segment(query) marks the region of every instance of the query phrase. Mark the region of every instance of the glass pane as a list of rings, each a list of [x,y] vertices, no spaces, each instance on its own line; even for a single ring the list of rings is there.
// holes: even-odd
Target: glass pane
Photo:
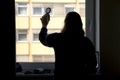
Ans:
[[[16,6],[15,10],[16,9],[15,11],[19,11],[17,12],[19,15],[23,15],[30,14],[27,16],[17,16],[16,14],[16,30],[26,30],[28,31],[24,33],[18,32],[17,36],[16,45],[16,62],[54,62],[55,60],[54,52],[53,48],[46,47],[40,43],[40,41],[38,39],[38,35],[40,30],[42,26],[40,19],[44,13],[45,9],[48,7],[50,7],[52,11],[51,11],[50,15],[51,13],[50,21],[48,25],[48,33],[59,32],[60,32],[63,27],[64,23],[64,19],[66,15],[69,11],[75,11],[81,14],[82,21],[83,23],[83,27],[85,31],[85,0],[78,0],[78,2],[76,2],[77,0],[59,0],[54,1],[46,0],[29,0],[23,1],[25,0],[19,0],[19,3],[18,2],[18,0],[15,0],[15,4],[19,4]],[[40,15],[38,16],[33,16],[35,15]],[[18,41],[20,40],[21,42]],[[30,1],[32,2],[29,2]]]
[[[26,15],[27,13],[27,8],[23,7],[19,7],[18,10],[18,14],[21,15]]]
[[[25,34],[18,34],[18,40],[21,41],[26,41],[27,39],[27,35]]]
[[[37,34],[33,34],[33,41],[39,41],[39,35]]]
[[[74,11],[74,8],[65,8],[65,13],[67,14],[69,12]]]
[[[36,7],[34,7],[33,10],[33,15],[41,15],[42,13],[42,8]]]

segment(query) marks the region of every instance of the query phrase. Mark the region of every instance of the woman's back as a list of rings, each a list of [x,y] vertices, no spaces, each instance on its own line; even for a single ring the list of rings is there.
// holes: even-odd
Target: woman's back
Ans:
[[[96,70],[96,66],[97,62],[96,64],[95,48],[91,41],[86,37],[82,36],[69,36],[65,35],[62,33],[54,33],[49,35],[48,36],[47,41],[49,46],[52,46],[54,48],[55,52],[55,62],[56,60],[55,65],[55,75],[58,77],[62,77],[60,78],[64,77],[64,79],[66,74],[76,77],[74,76],[78,76],[75,74],[73,74],[78,72],[82,74],[96,73],[94,72],[96,72],[95,68]],[[66,79],[67,77],[66,75]]]

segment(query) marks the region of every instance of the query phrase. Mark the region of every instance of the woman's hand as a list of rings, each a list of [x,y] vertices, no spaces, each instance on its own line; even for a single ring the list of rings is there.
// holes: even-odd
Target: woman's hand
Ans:
[[[43,18],[40,18],[40,19],[42,23],[42,27],[47,27],[48,24],[50,20],[50,15],[48,14],[46,14],[41,17]]]

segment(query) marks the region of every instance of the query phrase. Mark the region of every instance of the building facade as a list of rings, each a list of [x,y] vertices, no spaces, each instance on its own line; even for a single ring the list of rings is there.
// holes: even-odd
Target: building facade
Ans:
[[[42,26],[41,23],[40,19],[45,13],[45,9],[48,7],[50,7],[52,10],[50,14],[50,21],[48,25],[48,33],[56,32],[60,32],[62,28],[63,28],[65,15],[70,11],[74,11],[78,12],[81,16],[83,24],[84,31],[85,29],[85,0],[15,0],[15,13],[16,19],[15,17],[16,23],[16,62],[54,62],[54,52],[53,48],[47,47],[42,45],[39,40],[38,37],[39,32]]]

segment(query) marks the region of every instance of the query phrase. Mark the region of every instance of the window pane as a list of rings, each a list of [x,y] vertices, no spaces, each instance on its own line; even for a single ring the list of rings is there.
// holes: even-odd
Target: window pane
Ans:
[[[27,39],[27,35],[25,34],[18,34],[18,40],[21,41],[26,41]]]
[[[18,14],[21,15],[26,15],[27,13],[27,8],[23,7],[19,7],[18,10]]]
[[[37,34],[33,34],[33,41],[39,41],[39,35]]]
[[[42,13],[42,8],[36,7],[34,7],[33,10],[33,15],[41,15]]]
[[[65,8],[65,13],[67,14],[69,12],[74,11],[74,8]]]

